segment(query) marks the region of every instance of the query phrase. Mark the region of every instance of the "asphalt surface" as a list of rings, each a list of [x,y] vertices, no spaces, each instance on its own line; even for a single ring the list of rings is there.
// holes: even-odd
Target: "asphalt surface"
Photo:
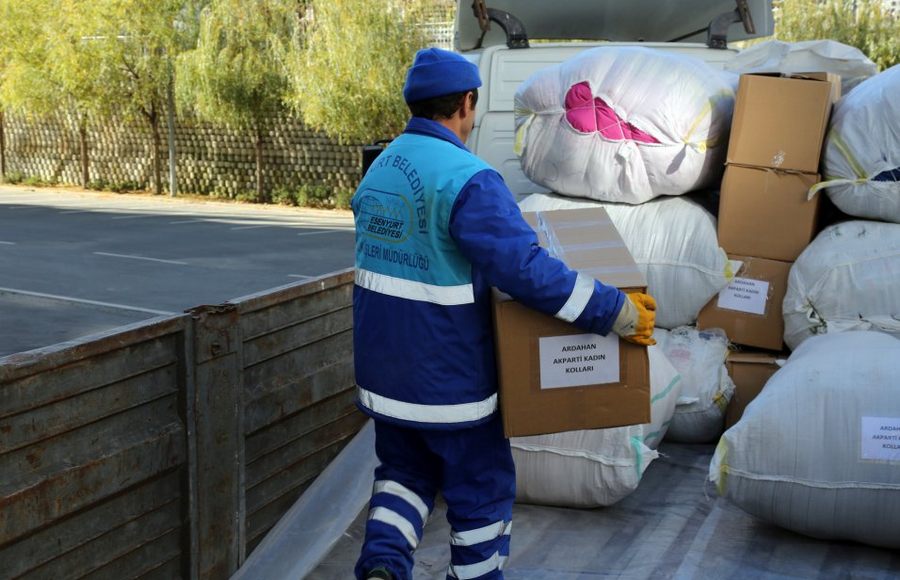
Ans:
[[[164,197],[34,189],[0,186],[0,356],[54,344],[167,313],[176,313],[201,304],[214,304],[353,266],[354,237],[350,212],[328,211],[175,199]]]

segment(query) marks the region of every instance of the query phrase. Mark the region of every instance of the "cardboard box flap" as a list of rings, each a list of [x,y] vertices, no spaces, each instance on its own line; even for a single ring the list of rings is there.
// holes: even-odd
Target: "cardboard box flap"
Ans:
[[[523,213],[524,218],[537,233],[540,244],[553,256],[562,260],[571,268],[600,281],[604,284],[623,289],[638,289],[647,287],[646,277],[637,265],[604,208],[582,208],[576,209]]]
[[[832,104],[836,104],[842,96],[842,83],[841,76],[835,73],[822,71],[817,71],[815,72],[807,72],[793,73],[791,76],[813,80],[826,81],[831,83],[831,98]]]

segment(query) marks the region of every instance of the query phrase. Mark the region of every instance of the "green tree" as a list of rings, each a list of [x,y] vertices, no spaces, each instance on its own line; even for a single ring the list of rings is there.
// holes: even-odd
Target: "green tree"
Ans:
[[[417,50],[427,44],[426,32],[418,25],[419,15],[415,3],[401,0],[374,2],[370,0],[309,0],[306,17],[307,29],[297,43],[300,48],[289,61],[291,87],[289,100],[307,124],[341,141],[365,141],[395,135],[401,131],[409,114],[402,97],[405,72]]]
[[[0,80],[0,104],[3,108],[37,116],[48,116],[67,110],[74,120],[79,137],[82,185],[86,186],[89,181],[89,159],[87,125],[91,115],[104,113],[103,86],[103,69],[98,67],[99,58],[98,47],[87,38],[94,25],[93,14],[87,0],[4,0],[0,22],[0,60],[3,64]]]
[[[0,63],[6,63],[0,81],[0,106],[37,115],[48,115],[62,110],[69,111],[75,119],[80,137],[83,186],[89,182],[87,130],[88,119],[119,116],[144,118],[149,124],[153,135],[154,188],[161,193],[160,122],[173,78],[170,63],[177,53],[193,46],[196,36],[198,13],[209,0],[0,0]]]
[[[254,132],[257,196],[262,199],[264,195],[263,162],[264,128],[266,118],[285,109],[287,79],[283,61],[298,21],[295,3],[284,0],[257,0],[251,10],[246,10],[246,0],[214,0],[202,16],[197,48],[180,56],[178,65],[181,101],[192,104],[200,117],[214,123],[250,129]]]
[[[886,9],[883,0],[775,0],[775,35],[779,40],[791,41],[829,39],[859,48],[864,53],[882,70],[900,63],[900,15]]]
[[[182,0],[93,0],[92,9],[97,15],[94,31],[90,38],[99,48],[101,55],[96,68],[103,71],[104,93],[101,98],[106,105],[115,109],[123,116],[143,119],[149,126],[152,137],[153,179],[154,191],[158,194],[162,192],[161,123],[164,119],[168,94],[172,81],[172,61],[180,50],[181,34],[178,27],[186,3]]]

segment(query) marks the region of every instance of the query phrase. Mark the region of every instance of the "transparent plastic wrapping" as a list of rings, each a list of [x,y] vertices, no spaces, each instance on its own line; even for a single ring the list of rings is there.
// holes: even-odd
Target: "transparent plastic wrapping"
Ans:
[[[335,544],[344,534],[369,501],[373,484],[374,470],[378,463],[374,450],[374,423],[370,420],[276,524],[233,576],[231,580],[295,580],[306,577],[328,554]],[[352,563],[350,570],[340,577],[351,577]]]
[[[698,314],[708,301],[727,285],[730,276],[726,254],[719,246],[715,218],[698,203],[682,197],[669,197],[638,205],[603,203],[591,200],[570,198],[549,194],[532,194],[519,203],[522,212],[539,212],[562,209],[604,207],[641,272],[645,275],[648,291],[657,301],[656,326],[669,329],[696,322]],[[606,283],[607,273],[587,271],[586,273]]]

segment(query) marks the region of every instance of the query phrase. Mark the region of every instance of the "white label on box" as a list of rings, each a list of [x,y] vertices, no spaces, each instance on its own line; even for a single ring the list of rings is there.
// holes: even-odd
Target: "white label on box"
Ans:
[[[900,462],[900,418],[894,417],[861,417],[861,455],[863,459],[878,460],[896,462]]]
[[[619,350],[619,337],[612,333],[605,337],[595,334],[586,334],[539,338],[541,388],[546,389],[615,383],[620,382]]]
[[[761,315],[765,313],[768,295],[769,283],[765,281],[746,278],[735,277],[725,289],[720,292],[717,304],[719,308]]]

